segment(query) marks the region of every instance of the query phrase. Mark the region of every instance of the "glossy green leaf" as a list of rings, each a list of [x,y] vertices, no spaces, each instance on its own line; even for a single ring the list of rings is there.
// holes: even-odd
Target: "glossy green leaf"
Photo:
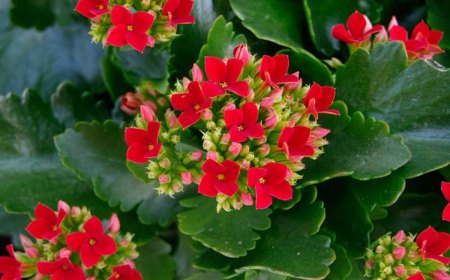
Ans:
[[[281,51],[290,56],[290,72],[294,72],[299,71],[302,79],[304,83],[311,84],[315,82],[321,85],[326,85],[333,86],[334,82],[330,71],[327,66],[323,63],[317,58],[307,51],[302,49],[297,51]]]
[[[448,13],[446,12],[450,10],[450,1],[430,0],[426,1],[428,15],[427,19],[427,23],[429,24],[431,28],[444,32],[444,36],[439,45],[439,46],[443,48],[450,49],[450,23],[448,19]]]
[[[266,271],[257,271],[251,270],[253,271],[247,271],[245,274],[244,280],[263,280],[261,279],[268,280],[287,280],[290,278],[289,277],[282,275],[277,274]]]
[[[243,35],[235,35],[232,23],[227,23],[223,16],[219,16],[216,20],[208,33],[207,44],[202,47],[200,51],[197,63],[199,67],[203,68],[205,56],[214,56],[219,58],[232,57],[233,53],[233,49],[240,43],[244,43],[247,41]]]
[[[309,29],[312,39],[317,49],[328,56],[332,56],[335,51],[339,50],[340,43],[332,37],[331,32],[332,26],[341,23],[345,25],[348,17],[356,10],[366,14],[373,20],[379,17],[379,5],[373,1],[367,0],[345,0],[341,1],[329,0],[323,0],[319,1],[311,0],[303,0],[303,2]]]
[[[30,219],[28,215],[20,214],[9,213],[4,209],[0,206],[0,225],[1,223],[0,232],[0,236],[10,236],[17,235],[21,233],[25,232],[25,228],[28,224],[30,221]]]
[[[244,1],[238,0],[231,0],[230,3],[232,8],[235,13],[241,20],[243,25],[253,33],[257,38],[267,40],[286,47],[296,50],[300,50],[303,44],[301,35],[303,22],[302,21],[303,9],[300,1],[282,0],[248,0]]]
[[[315,161],[309,160],[305,161],[306,167],[304,173],[304,177],[300,182],[301,185],[308,185],[320,182],[331,178],[350,175],[354,178],[364,180],[386,176],[393,170],[397,169],[407,162],[410,157],[410,153],[407,147],[403,143],[403,139],[399,136],[395,136],[391,135],[387,124],[382,121],[378,121],[371,117],[366,118],[359,112],[355,112],[352,117],[349,116],[345,105],[341,102],[336,102],[335,106],[341,113],[341,117],[325,115],[321,115],[319,121],[323,127],[330,129],[331,133],[326,138],[330,143],[324,147],[324,153]]]
[[[347,254],[346,250],[341,246],[335,243],[332,247],[336,255],[336,259],[330,267],[330,274],[325,278],[328,280],[343,280],[348,279],[348,278],[352,271],[352,267],[351,260]]]
[[[402,135],[405,139],[405,143],[412,152],[412,159],[401,169],[406,178],[414,177],[447,165],[450,161],[450,121],[450,110],[448,110],[448,101],[450,97],[450,74],[449,70],[438,69],[430,65],[426,61],[418,60],[408,66],[406,53],[403,45],[397,41],[389,43],[377,45],[370,54],[360,48],[350,58],[345,66],[338,68],[336,77],[337,99],[343,99],[351,110],[359,110],[368,115],[387,122],[393,132]]]
[[[158,238],[156,238],[144,246],[139,248],[138,247],[139,257],[135,261],[136,267],[139,272],[141,272],[143,279],[147,280],[170,280],[174,279],[176,266],[175,262],[173,258],[170,254],[171,250],[171,246],[169,244]]]
[[[42,30],[50,26],[54,23],[55,19],[55,15],[52,9],[53,0],[28,1],[18,0],[12,0],[12,7],[9,14],[11,21],[16,25],[26,28],[34,27],[38,30]]]
[[[216,206],[217,202],[213,199],[204,197],[197,197],[181,201],[183,207],[189,208],[178,214],[179,229],[183,233],[189,235],[195,240],[200,241],[203,245],[229,257],[240,257],[246,255],[248,250],[254,249],[256,241],[260,238],[260,234],[254,231],[260,231],[267,230],[270,226],[270,220],[268,217],[272,210],[257,210],[252,207],[244,207],[238,211],[224,212],[216,213]]]
[[[111,62],[110,55],[113,51],[110,49],[108,49],[108,55],[102,58],[101,63],[101,73],[103,81],[112,99],[115,100],[123,95],[128,92],[133,92],[134,88],[127,82],[120,68],[115,65],[115,64]]]

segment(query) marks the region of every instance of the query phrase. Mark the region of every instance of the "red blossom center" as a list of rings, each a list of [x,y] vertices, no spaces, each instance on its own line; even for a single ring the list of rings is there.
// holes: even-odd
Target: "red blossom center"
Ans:
[[[97,5],[97,7],[98,10],[103,10],[104,8],[105,7],[101,4]]]
[[[63,265],[62,268],[65,272],[66,271],[70,268],[66,265]]]
[[[116,279],[120,279],[121,276],[119,275],[121,274],[115,273],[114,278]]]
[[[57,231],[58,229],[58,228],[55,224],[52,228],[53,231]]]
[[[241,131],[245,130],[244,129],[244,128],[241,124],[239,127],[238,125],[238,130]]]
[[[131,32],[133,31],[133,26],[132,25],[128,25],[127,28],[128,31]]]
[[[96,242],[94,239],[90,239],[89,242],[90,245],[93,246],[97,243]]]
[[[199,104],[195,104],[194,107],[195,110],[199,110],[200,109],[200,105]]]
[[[265,183],[265,179],[264,178],[260,178],[259,181],[260,184],[264,184]]]
[[[217,177],[217,179],[221,181],[225,179],[225,178],[224,174],[218,174]]]
[[[151,145],[148,145],[149,150],[153,150],[154,149],[154,145],[153,144],[149,144]]]

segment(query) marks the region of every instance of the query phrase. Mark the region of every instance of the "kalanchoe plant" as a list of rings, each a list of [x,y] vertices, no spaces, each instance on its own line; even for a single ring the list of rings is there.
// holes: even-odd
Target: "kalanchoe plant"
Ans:
[[[183,190],[183,185],[187,187],[193,182],[198,183],[198,192],[208,197],[216,197],[218,204],[217,209],[238,209],[245,205],[252,204],[252,197],[256,197],[256,209],[268,208],[272,203],[272,197],[282,200],[290,200],[293,195],[293,187],[301,175],[300,171],[305,167],[301,160],[306,157],[317,158],[322,152],[321,147],[327,143],[323,137],[330,131],[320,127],[316,121],[321,113],[339,115],[339,110],[328,109],[335,97],[335,89],[328,86],[321,86],[315,83],[311,86],[303,86],[298,73],[288,74],[289,59],[287,55],[264,56],[259,61],[253,57],[245,45],[240,45],[235,48],[233,58],[223,59],[209,56],[205,57],[206,78],[196,64],[193,69],[193,80],[183,79],[170,96],[170,102],[175,112],[167,110],[162,121],[157,119],[151,108],[144,105],[136,121],[137,127],[127,128],[125,132],[125,138],[128,145],[127,159],[133,162],[143,164],[148,162],[148,178],[160,180],[159,192],[172,195]],[[204,149],[185,152],[177,146],[192,135],[201,135],[202,140],[200,144]]]

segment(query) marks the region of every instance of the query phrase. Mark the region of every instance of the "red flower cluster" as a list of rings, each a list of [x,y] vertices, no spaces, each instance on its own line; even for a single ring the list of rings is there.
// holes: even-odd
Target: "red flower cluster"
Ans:
[[[39,277],[48,276],[53,280],[64,280],[71,279],[76,280],[95,279],[94,275],[98,275],[101,270],[103,274],[110,272],[110,279],[119,279],[142,280],[140,273],[134,269],[131,259],[137,254],[133,249],[137,246],[131,242],[131,235],[127,234],[124,238],[119,234],[120,224],[117,215],[113,214],[108,227],[110,232],[105,234],[102,222],[99,218],[91,216],[90,212],[85,208],[71,207],[60,200],[57,214],[50,208],[40,203],[35,208],[35,218],[27,227],[29,234],[40,241],[35,243],[25,236],[21,236],[22,245],[25,249],[25,253],[14,252],[12,245],[6,246],[10,256],[0,257],[0,280],[20,280],[24,274],[30,276],[37,272]],[[81,227],[85,230],[80,232],[70,232]]]
[[[192,12],[194,0],[167,0],[161,9],[156,5],[144,2],[136,6],[131,5],[123,6],[122,1],[112,0],[79,0],[75,8],[82,15],[92,20],[92,33],[96,42],[103,41],[108,45],[120,47],[128,45],[140,52],[143,52],[146,46],[154,47],[155,39],[153,35],[157,36],[156,40],[161,41],[166,41],[174,36],[175,31],[178,24],[194,24],[195,18],[189,14]],[[155,21],[159,27],[157,31],[152,31],[151,29]],[[133,14],[129,9],[137,11]],[[108,30],[105,34],[104,30]]]
[[[399,41],[403,42],[408,53],[409,59],[411,61],[417,58],[424,59],[430,59],[436,54],[444,52],[438,45],[443,36],[443,32],[435,30],[431,30],[427,24],[422,21],[416,25],[412,32],[411,38],[408,38],[408,32],[404,27],[399,26],[395,17],[392,18],[388,28],[389,37],[385,27],[378,25],[373,27],[368,17],[356,11],[347,20],[347,30],[342,23],[332,27],[332,33],[333,37],[348,44],[352,47],[369,47],[370,43],[371,35],[378,33],[374,43],[384,42],[388,40],[395,41]]]

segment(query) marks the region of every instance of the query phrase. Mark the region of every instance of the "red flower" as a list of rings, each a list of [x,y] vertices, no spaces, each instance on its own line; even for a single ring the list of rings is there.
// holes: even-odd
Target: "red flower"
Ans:
[[[77,265],[71,263],[68,258],[62,258],[52,262],[37,262],[37,268],[38,272],[43,275],[51,275],[50,280],[85,280],[86,278],[84,273],[81,267]]]
[[[414,59],[416,57],[424,59],[430,59],[436,54],[442,53],[444,52],[438,45],[443,36],[443,32],[435,30],[431,30],[426,23],[422,21],[414,27],[412,34],[411,39],[408,39],[408,34],[407,30],[402,27],[397,25],[393,26],[390,30],[389,39],[394,40],[402,41],[405,45],[406,49],[408,53],[409,57]]]
[[[160,122],[153,121],[148,123],[147,130],[136,128],[126,128],[125,133],[125,141],[127,145],[129,145],[126,158],[130,161],[143,164],[147,162],[149,158],[157,157],[159,153],[162,146],[158,141],[158,137],[160,128]]]
[[[27,226],[27,230],[34,238],[38,239],[42,239],[51,240],[61,234],[60,226],[63,220],[67,213],[63,209],[59,208],[57,216],[54,211],[45,205],[39,203],[35,209],[35,219]]]
[[[380,24],[373,27],[370,21],[366,16],[356,11],[347,19],[347,30],[343,24],[339,24],[332,27],[332,36],[337,39],[346,43],[359,45],[360,44],[369,41],[371,35],[382,30],[383,28]]]
[[[307,145],[307,142],[310,136],[310,132],[311,132],[310,128],[303,126],[296,126],[292,127],[285,127],[282,131],[278,140],[277,146],[283,149],[287,153],[290,158],[292,157],[313,156],[314,154],[314,149],[311,145]]]
[[[138,271],[134,269],[129,265],[120,265],[122,266],[117,266],[113,268],[113,274],[112,276],[107,279],[109,280],[143,280],[142,276]]]
[[[96,217],[92,217],[84,224],[83,228],[86,232],[78,232],[72,233],[66,236],[66,242],[69,248],[74,251],[80,252],[80,257],[83,264],[88,268],[89,268],[97,264],[100,260],[102,256],[106,256],[114,254],[117,250],[117,247],[113,239],[105,233],[101,221]]]
[[[340,111],[332,109],[328,109],[332,103],[335,97],[336,89],[332,87],[326,86],[321,86],[314,82],[307,93],[303,101],[304,105],[307,107],[307,111],[314,116],[315,119],[318,119],[318,113],[323,113],[335,115],[340,115]]]
[[[228,59],[226,63],[215,57],[205,57],[205,71],[209,81],[203,82],[203,89],[206,96],[211,97],[222,95],[227,91],[230,91],[240,96],[245,97],[249,95],[249,84],[245,81],[238,81],[243,69],[244,63],[242,60],[234,58]]]
[[[16,258],[14,253],[13,244],[12,246],[11,244],[6,246],[6,250],[7,250],[10,256],[11,257],[1,256],[0,257],[0,273],[4,275],[0,277],[0,280],[20,280],[22,276],[21,272],[22,264]]]
[[[272,57],[265,55],[263,56],[260,69],[260,76],[267,84],[271,85],[291,83],[299,83],[298,72],[290,75],[286,75],[289,67],[289,56],[282,54],[279,55]]]
[[[75,10],[84,16],[88,18],[93,18],[104,14],[109,12],[108,6],[109,4],[109,0],[80,0],[77,4],[75,8]]]
[[[420,272],[417,273],[408,277],[406,280],[425,280],[425,279],[422,273]]]
[[[133,14],[128,10],[122,6],[115,4],[111,12],[111,19],[113,26],[110,30],[106,39],[106,43],[114,46],[121,47],[128,44],[138,51],[142,53],[147,45],[154,46],[154,38],[146,34],[153,24],[155,17],[156,16],[151,13],[140,11]]]
[[[226,126],[230,131],[230,138],[232,142],[245,142],[249,138],[260,138],[264,136],[264,129],[261,123],[257,123],[259,115],[257,105],[253,102],[248,102],[243,105],[241,109],[225,110],[224,117]]]
[[[173,107],[177,110],[183,111],[180,115],[178,119],[180,124],[184,129],[194,124],[200,120],[201,116],[201,112],[212,107],[212,99],[204,96],[203,92],[198,82],[195,81],[188,84],[188,93],[183,93],[173,94],[171,97],[171,103]]]
[[[248,176],[247,180],[250,187],[256,187],[256,209],[264,209],[268,207],[272,204],[272,196],[281,200],[288,200],[292,199],[293,191],[291,186],[286,179],[288,173],[288,169],[286,165],[278,163],[268,163],[262,168],[250,168],[248,171]]]
[[[450,222],[450,182],[443,182],[445,181],[441,182],[441,189],[444,196],[449,203],[447,205],[444,210],[442,214],[442,219],[445,221]]]
[[[169,18],[169,25],[172,27],[178,24],[195,24],[195,18],[189,14],[191,14],[193,8],[194,0],[168,0],[164,5],[162,9],[162,13]]]
[[[231,197],[233,195],[238,191],[238,186],[236,182],[239,176],[240,172],[240,168],[238,164],[230,160],[226,160],[221,164],[211,159],[207,159],[203,164],[202,169],[205,174],[202,178],[199,187],[198,192],[204,195],[212,197],[216,196],[219,192]]]
[[[442,256],[450,247],[450,234],[443,232],[438,232],[430,226],[416,237],[416,243],[420,249],[424,258],[434,259],[446,265],[450,264],[450,258]]]

